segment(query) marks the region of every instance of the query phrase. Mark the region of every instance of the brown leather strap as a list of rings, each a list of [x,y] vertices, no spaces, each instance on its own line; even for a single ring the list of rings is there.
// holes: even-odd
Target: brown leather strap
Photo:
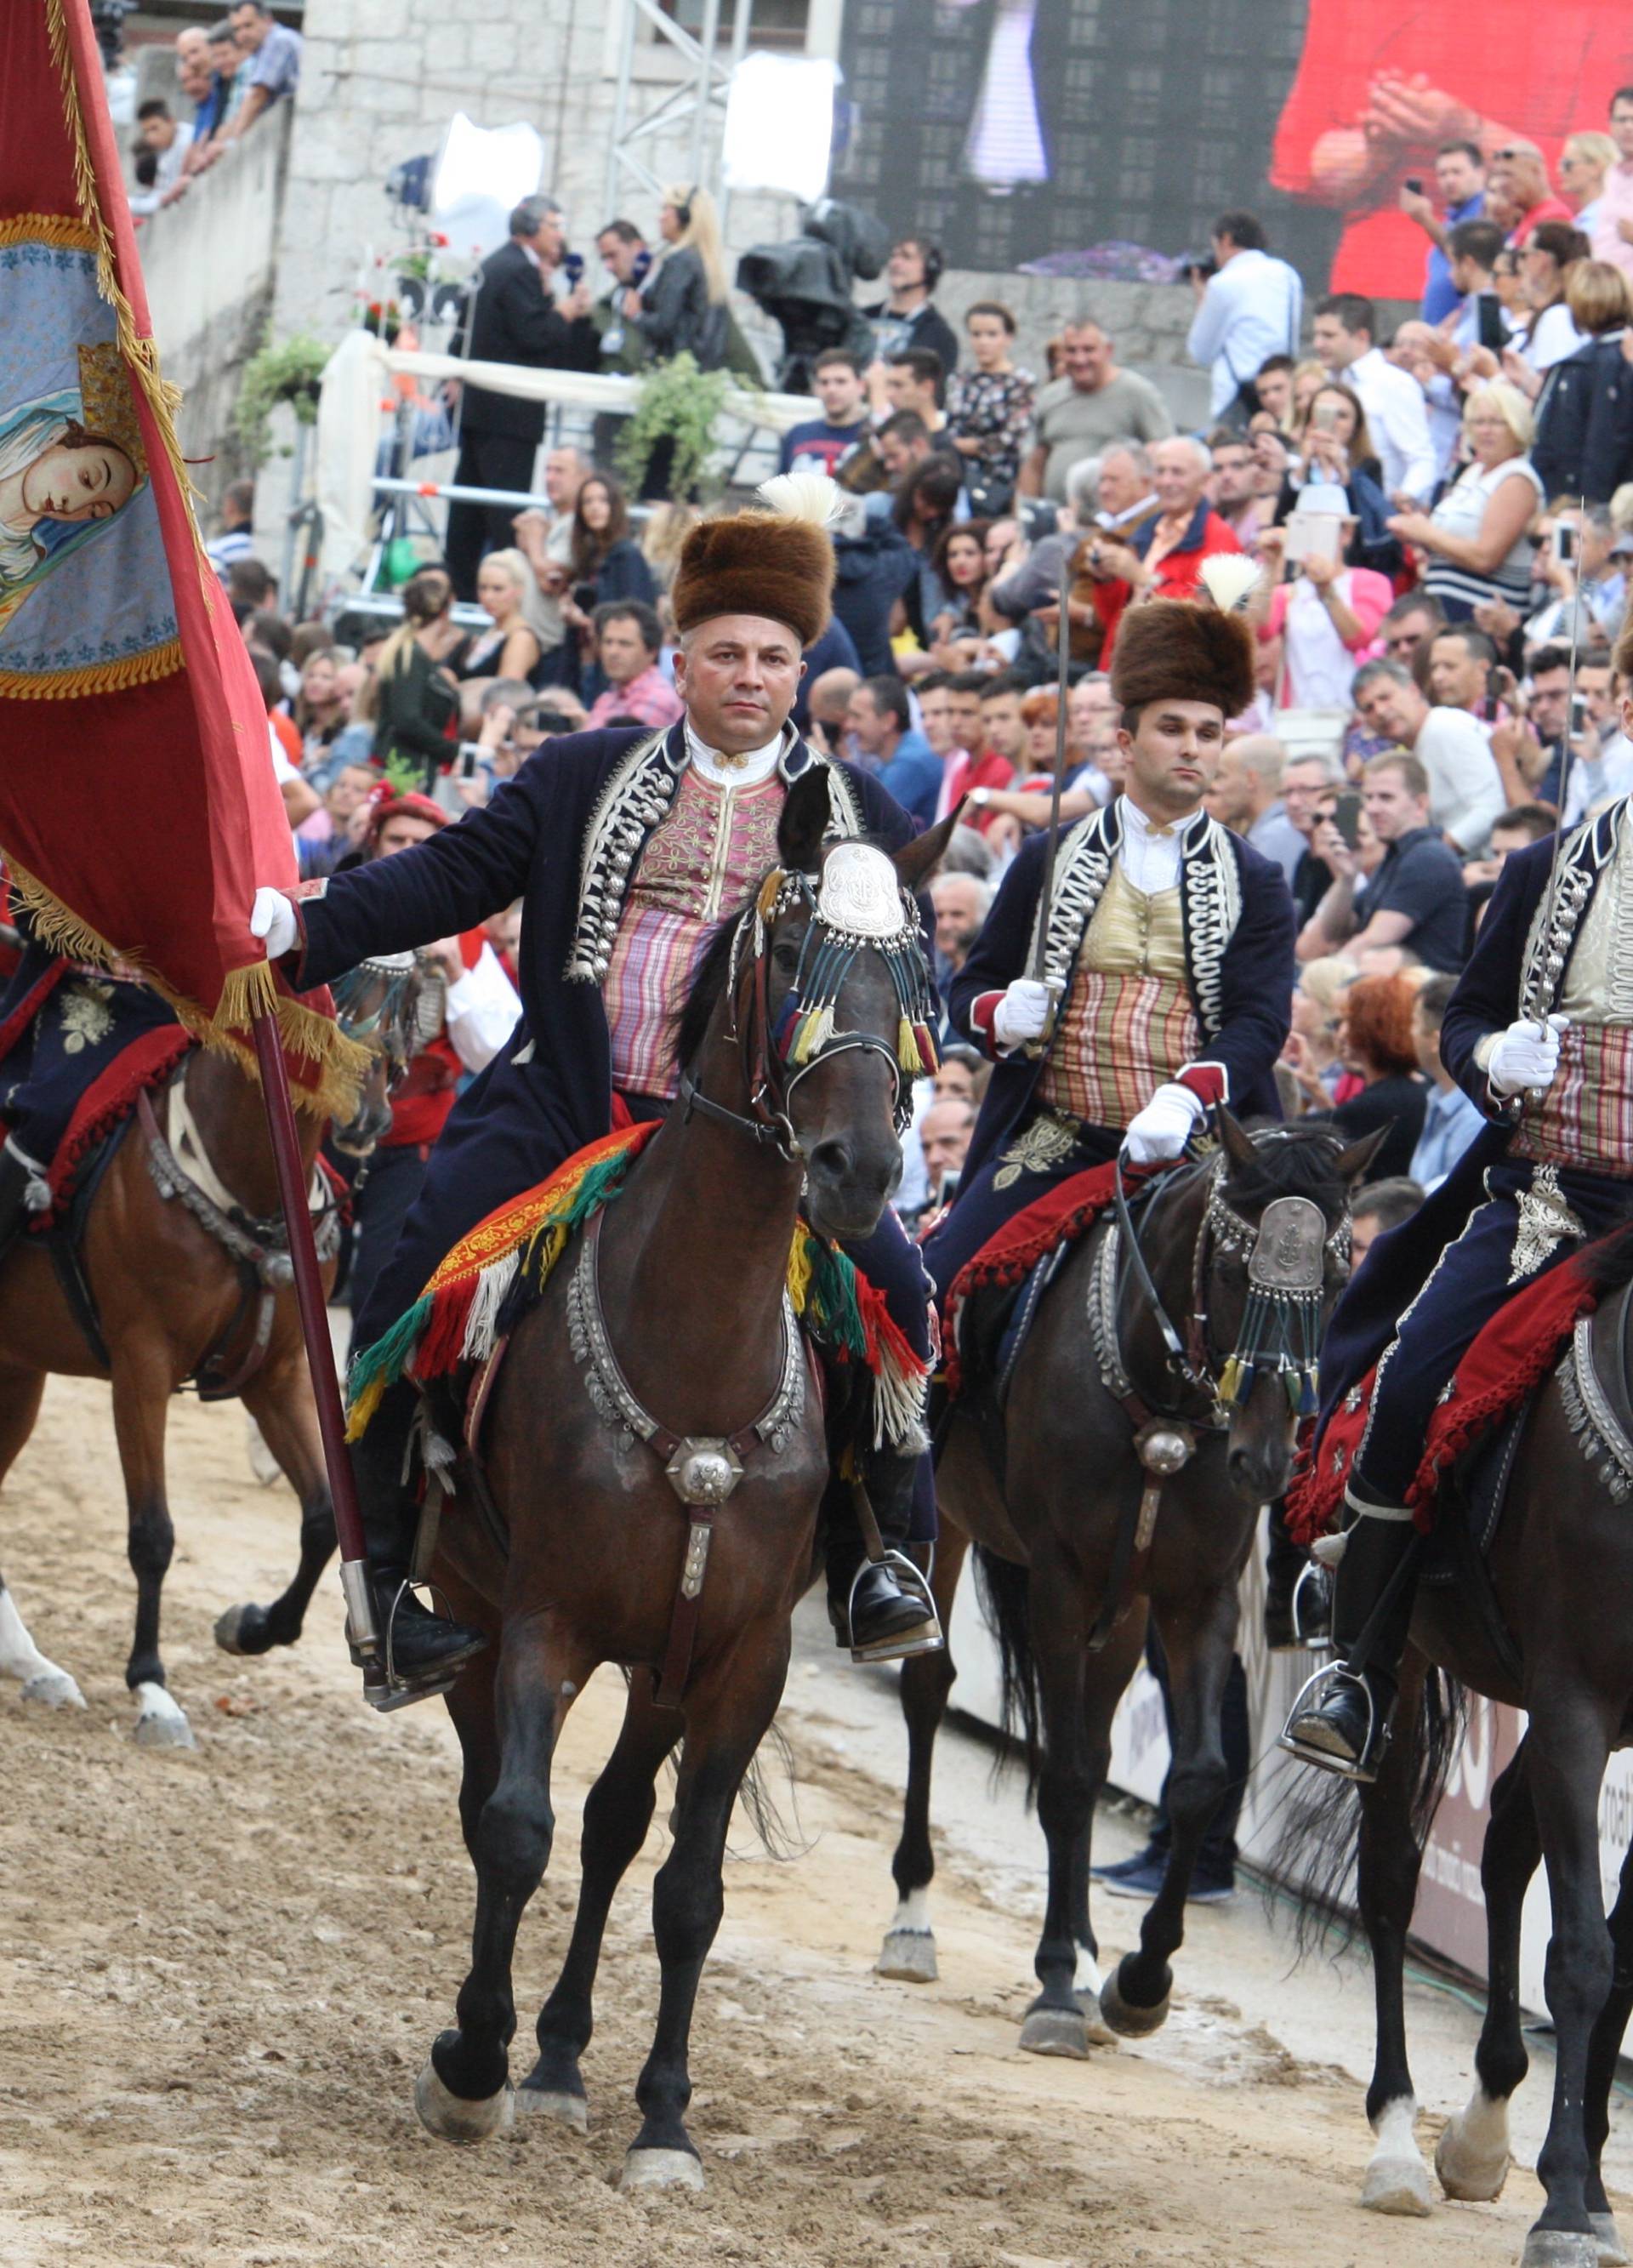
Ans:
[[[662,1664],[656,1679],[653,1698],[656,1706],[674,1709],[681,1707],[691,1669],[706,1567],[711,1544],[717,1507],[702,1505],[689,1506],[687,1550],[672,1616],[670,1630]]]
[[[880,1529],[864,1483],[858,1473],[850,1477],[849,1484],[852,1502],[868,1560],[877,1565],[887,1557]]]

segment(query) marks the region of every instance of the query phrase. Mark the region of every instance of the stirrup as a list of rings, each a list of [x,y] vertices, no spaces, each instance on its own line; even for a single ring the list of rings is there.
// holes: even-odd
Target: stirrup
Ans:
[[[1376,1703],[1367,1679],[1341,1664],[1327,1665],[1315,1670],[1300,1689],[1290,1710],[1276,1745],[1300,1761],[1359,1784],[1372,1784],[1376,1780],[1388,1736],[1387,1724],[1380,1734]],[[1291,1729],[1304,1712],[1307,1697],[1319,1686],[1335,1684],[1341,1679],[1359,1687],[1366,1698],[1368,1725],[1359,1756],[1352,1760],[1298,1740]]]
[[[888,1549],[879,1562],[864,1558],[854,1573],[846,1607],[847,1633],[854,1630],[852,1613],[857,1588],[864,1575],[875,1565],[888,1565],[897,1572],[900,1587],[924,1602],[930,1621],[916,1629],[859,1646],[850,1642],[849,1649],[853,1663],[870,1664],[908,1659],[944,1649],[945,1637],[928,1579],[904,1553]]]
[[[396,1616],[404,1595],[415,1588],[423,1588],[440,1602],[445,1616],[447,1603],[443,1593],[428,1584],[416,1587],[407,1578],[399,1584],[386,1618],[384,1653],[364,1653],[351,1638],[349,1619],[346,1628],[351,1662],[364,1670],[364,1697],[370,1706],[384,1714],[449,1692],[466,1666],[463,1661],[413,1677],[397,1669],[394,1642]]]
[[[1290,1615],[1295,1646],[1312,1653],[1325,1654],[1335,1651],[1330,1620],[1331,1606],[1330,1591],[1328,1595],[1328,1625],[1327,1631],[1306,1635],[1301,1608],[1307,1585],[1313,1585],[1313,1595],[1319,1596],[1326,1572],[1314,1558],[1306,1562],[1294,1586],[1290,1603]]]

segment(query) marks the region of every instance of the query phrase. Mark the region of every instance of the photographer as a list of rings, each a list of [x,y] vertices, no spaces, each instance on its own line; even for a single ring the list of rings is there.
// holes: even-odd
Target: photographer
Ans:
[[[1228,212],[1218,219],[1210,236],[1211,262],[1193,264],[1188,273],[1198,302],[1187,341],[1188,354],[1211,374],[1210,412],[1215,420],[1237,409],[1243,419],[1259,406],[1253,380],[1268,357],[1281,353],[1297,356],[1302,318],[1302,284],[1290,264],[1268,254],[1264,227],[1250,212]]]

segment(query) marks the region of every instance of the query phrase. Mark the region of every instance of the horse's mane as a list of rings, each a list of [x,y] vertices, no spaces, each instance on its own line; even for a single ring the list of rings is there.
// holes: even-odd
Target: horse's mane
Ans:
[[[1279,1197],[1306,1196],[1329,1211],[1343,1199],[1344,1187],[1335,1167],[1343,1139],[1330,1125],[1271,1125],[1262,1123],[1248,1130],[1254,1137],[1255,1157],[1254,1167],[1239,1168],[1229,1160],[1224,1186],[1232,1202],[1257,1210]]]
[[[1633,1282],[1633,1219],[1629,1219],[1590,1244],[1582,1255],[1582,1265],[1588,1279],[1601,1299]]]
[[[754,901],[750,898],[726,912],[699,966],[688,994],[675,1020],[677,1062],[681,1070],[688,1067],[702,1046],[714,1010],[725,987],[730,969],[732,942],[739,918]]]

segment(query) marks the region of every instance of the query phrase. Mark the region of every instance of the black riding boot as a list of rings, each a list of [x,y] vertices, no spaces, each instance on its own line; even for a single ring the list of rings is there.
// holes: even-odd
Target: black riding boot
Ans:
[[[50,1200],[44,1168],[18,1149],[9,1137],[0,1143],[0,1260],[4,1260],[36,1213],[46,1209]]]
[[[371,1594],[389,1681],[386,1691],[369,1690],[377,1705],[397,1705],[445,1691],[459,1670],[487,1644],[483,1634],[429,1610],[408,1584],[420,1508],[401,1476],[417,1403],[413,1387],[402,1381],[387,1390],[365,1434],[351,1451],[364,1524]],[[354,1644],[351,1657],[361,1667],[364,1660]]]
[[[1324,1642],[1330,1630],[1330,1581],[1326,1572],[1288,1535],[1284,1498],[1276,1498],[1270,1506],[1267,1528],[1266,1572],[1263,1623],[1267,1649],[1271,1652],[1293,1650]]]
[[[828,1609],[837,1644],[872,1660],[889,1660],[933,1645],[937,1616],[924,1596],[900,1580],[902,1572],[889,1561],[871,1562],[850,1489],[837,1479],[831,1484],[827,1508],[826,1558]],[[910,1525],[917,1456],[875,1449],[862,1459],[864,1482],[886,1552],[905,1552]]]
[[[1402,1656],[1409,1630],[1421,1540],[1406,1507],[1376,1505],[1352,1492],[1346,1498],[1354,1513],[1335,1579],[1333,1616],[1335,1642],[1345,1653],[1342,1665],[1326,1675],[1306,1702],[1300,1697],[1283,1735],[1283,1744],[1310,1763],[1361,1780],[1375,1780],[1387,1742]]]

